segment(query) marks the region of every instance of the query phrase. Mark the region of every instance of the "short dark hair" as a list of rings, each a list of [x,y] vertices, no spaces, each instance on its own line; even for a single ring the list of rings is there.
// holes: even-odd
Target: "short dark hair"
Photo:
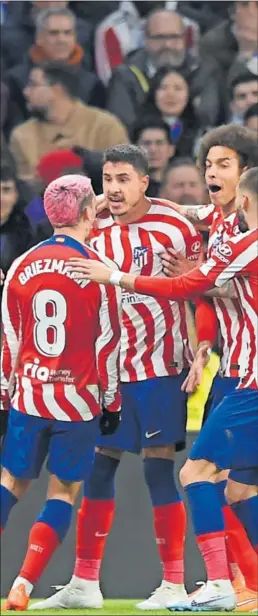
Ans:
[[[256,104],[251,105],[247,110],[244,116],[244,122],[247,122],[248,119],[255,116],[258,116],[258,103],[254,103]]]
[[[197,171],[199,173],[201,172],[200,171],[196,165],[195,161],[192,158],[188,157],[176,157],[168,164],[164,172],[162,183],[163,185],[167,183],[169,173],[175,169],[176,169],[182,166],[194,167]]]
[[[258,199],[258,166],[247,170],[247,171],[243,173],[240,179],[240,184],[239,182],[240,187],[245,189],[249,191]]]
[[[103,157],[103,165],[107,162],[116,163],[123,162],[131,165],[138,171],[146,175],[147,175],[149,171],[148,160],[147,154],[144,149],[132,144],[125,144],[113,146],[105,150]]]
[[[71,98],[77,98],[79,90],[79,80],[78,69],[75,67],[66,65],[60,62],[50,62],[39,65],[45,76],[49,84],[52,85],[60,84],[66,92]]]
[[[17,178],[15,166],[11,164],[12,163],[7,160],[3,160],[2,162],[1,160],[0,171],[0,181],[3,182],[14,181],[16,184]]]
[[[198,165],[204,176],[205,172],[205,166],[208,153],[211,148],[217,146],[227,147],[238,153],[241,168],[246,166],[250,168],[258,165],[258,145],[256,137],[252,131],[246,127],[245,127],[231,123],[231,124],[219,126],[207,132],[200,142],[198,157]]]
[[[131,138],[133,143],[137,143],[139,140],[142,134],[145,130],[154,129],[160,130],[164,132],[166,136],[167,142],[172,145],[172,141],[171,132],[169,126],[161,118],[157,117],[148,117],[135,124],[132,130],[131,134]]]
[[[244,83],[248,83],[252,81],[258,81],[258,77],[255,74],[248,70],[244,70],[240,72],[239,72],[233,79],[230,86],[230,93],[229,91],[230,96],[230,100],[232,100],[234,96],[234,91],[236,87],[240,84]]]

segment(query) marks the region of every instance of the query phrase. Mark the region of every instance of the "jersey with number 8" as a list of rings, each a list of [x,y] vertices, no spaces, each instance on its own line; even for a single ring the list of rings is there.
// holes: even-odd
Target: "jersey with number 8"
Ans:
[[[100,411],[103,403],[110,411],[117,411],[120,407],[118,360],[120,333],[119,313],[120,291],[111,287],[107,289],[103,286],[95,283],[72,279],[67,271],[65,263],[71,256],[97,257],[95,253],[70,238],[63,236],[55,236],[50,240],[40,244],[17,259],[9,271],[3,296],[2,312],[4,329],[1,387],[7,389],[10,384],[11,376],[15,371],[16,385],[11,405],[21,412],[43,417],[69,421],[89,420]]]

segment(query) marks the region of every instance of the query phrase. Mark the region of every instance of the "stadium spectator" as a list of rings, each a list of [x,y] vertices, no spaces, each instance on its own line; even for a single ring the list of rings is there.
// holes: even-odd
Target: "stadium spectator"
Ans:
[[[212,57],[217,61],[224,74],[226,79],[230,70],[229,80],[231,81],[234,77],[243,67],[243,63],[250,59],[257,53],[258,45],[258,3],[254,0],[251,1],[238,1],[230,3],[233,9],[230,20],[226,20],[208,31],[202,38],[200,42],[200,53],[202,57]]]
[[[160,197],[177,203],[181,205],[197,205],[204,204],[207,200],[207,196],[202,176],[199,170],[191,158],[183,158],[183,157],[174,160],[167,168],[165,171],[159,194]]]
[[[244,118],[244,125],[246,126],[253,131],[258,137],[258,102],[249,107],[246,112]]]
[[[254,75],[249,71],[246,71],[236,76],[231,85],[230,94],[230,101],[229,106],[230,114],[229,121],[242,125],[244,122],[244,114],[250,106],[258,102],[258,77]]]
[[[32,228],[24,211],[26,203],[22,190],[22,187],[16,177],[14,168],[9,162],[3,160],[1,164],[0,186],[1,202],[1,240],[0,244],[1,256],[1,269],[5,275],[13,261],[31,246],[32,246],[35,240]]]
[[[1,81],[0,86],[0,97],[1,95],[0,104],[0,121],[1,131],[3,127],[6,119],[8,106],[9,96],[9,91],[6,85]]]
[[[128,142],[127,132],[117,118],[106,112],[84,104],[77,98],[78,88],[78,75],[72,67],[65,66],[60,63],[50,63],[43,67],[33,68],[30,73],[28,84],[24,92],[32,117],[27,121],[14,129],[11,135],[10,148],[16,161],[19,176],[30,181],[34,179],[37,165],[44,155],[57,150],[69,149],[76,145],[90,149],[100,151],[114,144]]]
[[[198,132],[198,124],[190,97],[189,85],[184,73],[181,71],[172,69],[168,66],[164,66],[157,71],[150,83],[150,88],[147,97],[140,111],[142,117],[153,116],[162,120],[169,126],[172,141],[176,146],[176,153],[183,156],[192,154]]]
[[[24,89],[27,83],[29,74],[33,67],[50,61],[61,62],[65,65],[71,66],[78,72],[79,84],[78,97],[85,103],[102,108],[105,104],[105,88],[96,75],[88,70],[88,66],[84,59],[84,49],[76,42],[76,20],[70,9],[53,7],[41,12],[37,15],[35,41],[26,54],[23,61],[6,73],[5,78],[10,90],[10,99],[11,105],[9,111],[7,130],[26,120],[29,116],[24,95]]]
[[[8,69],[20,63],[21,59],[28,51],[30,47],[34,44],[36,29],[36,22],[39,12],[46,9],[56,8],[62,10],[68,7],[69,2],[65,0],[33,0],[35,1],[17,2],[7,2],[4,26],[1,31],[1,44],[5,67]],[[90,21],[78,17],[76,20],[76,30],[78,42],[82,47],[84,51],[84,59],[85,65],[88,70],[92,70],[92,56],[91,52],[93,28]],[[72,10],[74,3],[70,3]]]
[[[199,64],[188,54],[185,37],[185,27],[181,16],[171,11],[163,10],[156,10],[148,15],[145,29],[146,39],[144,48],[138,50],[127,57],[125,63],[115,69],[111,78],[108,89],[107,104],[108,110],[114,113],[130,128],[136,120],[139,110],[149,89],[150,80],[159,68],[168,64],[175,69],[184,69],[191,79],[191,97],[198,105],[198,113],[204,124],[211,125],[216,123],[220,108],[220,97],[219,87],[220,83],[219,66],[210,58],[203,57]]]
[[[158,195],[159,190],[165,169],[169,161],[175,155],[175,147],[172,142],[170,130],[167,124],[162,120],[151,118],[147,119],[136,125],[132,137],[132,142],[143,148],[147,151],[149,166],[150,183],[148,188],[147,195],[154,197]]]

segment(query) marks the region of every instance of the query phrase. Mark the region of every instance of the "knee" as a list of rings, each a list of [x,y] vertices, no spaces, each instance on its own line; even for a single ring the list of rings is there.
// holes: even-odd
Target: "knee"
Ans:
[[[215,465],[205,460],[192,460],[188,459],[180,471],[179,475],[180,483],[184,488],[193,483],[202,482],[204,481],[215,482],[216,478],[216,469]]]
[[[28,480],[19,479],[13,476],[7,469],[3,468],[2,470],[1,477],[1,485],[2,485],[18,499],[18,500],[21,499],[29,487],[30,481]]]
[[[244,484],[239,483],[235,481],[229,479],[226,486],[225,491],[225,497],[228,505],[232,505],[241,501],[247,500],[252,497],[257,495],[257,489],[255,486],[251,486]]]
[[[61,480],[54,475],[51,475],[50,477],[47,495],[47,500],[57,500],[62,501],[70,505],[74,505],[81,487],[81,482],[66,482]]]
[[[96,452],[94,463],[88,480],[84,482],[84,496],[96,500],[106,500],[114,498],[114,485],[115,475],[120,461],[120,457],[113,457],[109,454]]]

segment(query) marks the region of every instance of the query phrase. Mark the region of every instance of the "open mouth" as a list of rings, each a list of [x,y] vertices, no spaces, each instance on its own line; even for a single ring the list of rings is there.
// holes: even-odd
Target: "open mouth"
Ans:
[[[121,197],[122,198],[116,197],[109,197],[109,201],[112,203],[116,203],[115,204],[123,202],[123,198]]]
[[[214,193],[216,193],[220,191],[221,190],[221,186],[217,185],[208,185],[208,188],[209,192]]]

